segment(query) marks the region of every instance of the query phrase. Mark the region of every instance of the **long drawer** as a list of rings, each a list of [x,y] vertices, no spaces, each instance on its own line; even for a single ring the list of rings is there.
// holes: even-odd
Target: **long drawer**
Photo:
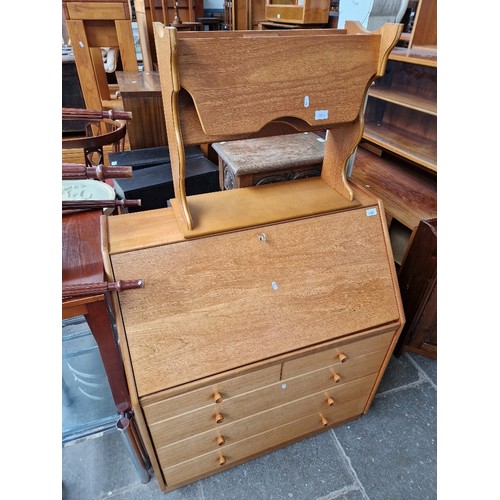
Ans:
[[[382,349],[340,364],[334,367],[327,367],[295,377],[283,380],[277,383],[227,399],[223,399],[219,404],[214,403],[158,422],[148,422],[155,446],[160,447],[213,428],[219,428],[229,423],[286,403],[305,397],[319,391],[332,389],[362,377],[378,372],[387,351]]]
[[[167,486],[172,487],[212,473],[219,472],[225,468],[242,460],[271,450],[275,447],[320,430],[324,429],[325,425],[322,417],[328,420],[327,426],[331,426],[358,416],[362,413],[367,398],[364,396],[343,404],[326,409],[322,414],[311,414],[281,426],[237,442],[233,444],[180,463],[171,467],[164,467],[163,471]]]
[[[162,468],[168,467],[218,449],[223,450],[236,442],[286,424],[291,421],[299,419],[311,414],[318,414],[332,408],[342,407],[349,401],[362,398],[366,401],[377,375],[374,374],[328,390],[321,391],[311,395],[228,424],[219,428],[213,429],[166,446],[157,448],[158,457]]]
[[[280,381],[281,363],[277,364],[235,377],[194,390],[190,391],[169,398],[167,392],[164,399],[158,402],[143,405],[143,410],[148,422],[153,423],[206,406],[213,405],[217,399],[217,394],[222,395],[225,400],[239,395],[274,383]]]

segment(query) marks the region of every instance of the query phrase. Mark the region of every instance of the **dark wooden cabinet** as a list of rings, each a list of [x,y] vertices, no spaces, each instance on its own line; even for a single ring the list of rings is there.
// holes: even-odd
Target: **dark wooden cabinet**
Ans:
[[[405,351],[413,351],[433,358],[437,358],[437,219],[427,221],[421,221],[417,229],[412,236],[412,241],[399,271],[398,276],[403,304],[407,320],[394,353],[398,356]]]

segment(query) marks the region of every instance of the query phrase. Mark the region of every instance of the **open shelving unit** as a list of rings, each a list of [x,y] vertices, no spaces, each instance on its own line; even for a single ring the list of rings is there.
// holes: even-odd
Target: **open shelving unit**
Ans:
[[[363,139],[430,171],[437,172],[437,52],[433,50],[395,48],[390,56],[385,76],[375,83],[370,90],[365,115],[365,128]]]
[[[416,0],[408,3],[410,19],[403,19],[405,29],[397,46],[391,51],[384,76],[373,84],[369,91],[365,112],[365,124],[363,136],[354,161],[351,179],[380,198],[384,203],[393,253],[407,321],[395,352],[398,356],[404,351],[413,351],[433,358],[437,358],[437,301],[436,297],[437,279],[437,58],[436,0]]]

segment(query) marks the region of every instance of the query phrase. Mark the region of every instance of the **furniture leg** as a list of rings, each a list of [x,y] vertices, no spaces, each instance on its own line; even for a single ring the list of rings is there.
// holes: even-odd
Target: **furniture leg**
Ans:
[[[119,430],[127,449],[142,483],[145,484],[151,479],[148,470],[150,465],[141,440],[140,439],[133,417],[126,414],[121,417],[117,423],[117,429]]]
[[[124,371],[117,344],[116,345],[113,329],[109,315],[107,302],[104,300],[88,303],[85,318],[92,332],[97,343],[110,386],[117,411],[120,413],[130,410],[131,406],[130,398],[126,382]]]

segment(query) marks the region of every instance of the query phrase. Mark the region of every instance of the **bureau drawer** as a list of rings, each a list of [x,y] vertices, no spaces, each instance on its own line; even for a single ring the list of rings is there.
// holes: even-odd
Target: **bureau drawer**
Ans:
[[[214,404],[149,425],[156,448],[164,446],[211,429],[221,428],[230,423],[264,411],[311,395],[321,391],[341,387],[352,381],[378,372],[386,353],[384,349],[353,359],[348,363],[339,364],[335,369],[328,367],[296,377],[284,380],[278,383],[228,399],[223,399],[220,404]]]
[[[277,364],[272,366],[219,382],[169,398],[167,392],[164,400],[144,405],[143,410],[147,420],[150,425],[181,414],[206,406],[213,405],[217,397],[214,397],[217,393],[223,395],[224,399],[231,398],[240,394],[251,391],[276,382],[280,381],[281,364]]]
[[[372,336],[366,339],[350,343],[342,344],[338,347],[330,347],[313,354],[307,355],[288,361],[283,364],[282,375],[283,379],[292,377],[328,366],[343,364],[347,365],[352,359],[380,349],[387,349],[396,331],[392,330],[391,331]],[[346,357],[339,358],[339,354]]]
[[[162,468],[173,466],[180,462],[185,461],[215,450],[223,450],[236,442],[275,428],[313,413],[323,412],[333,407],[340,407],[351,400],[363,398],[367,400],[377,375],[373,374],[346,384],[305,397],[251,416],[205,432],[163,447],[157,447],[158,458]]]
[[[172,487],[214,473],[222,471],[229,466],[234,465],[246,458],[250,458],[301,437],[321,430],[325,428],[320,414],[312,414],[278,427],[250,437],[223,448],[216,450],[190,460],[185,461],[174,466],[163,468],[163,472],[168,486]],[[333,426],[346,420],[360,416],[366,403],[366,396],[348,402],[344,404],[332,407],[322,412],[322,416],[328,420],[328,426]]]

